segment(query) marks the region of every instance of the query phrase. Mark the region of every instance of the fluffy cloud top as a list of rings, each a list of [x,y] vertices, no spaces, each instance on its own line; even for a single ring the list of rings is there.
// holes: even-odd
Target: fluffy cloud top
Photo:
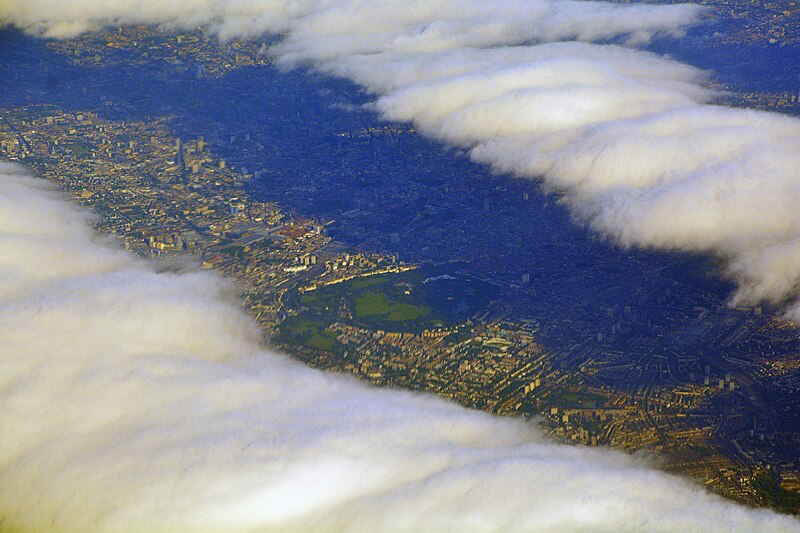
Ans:
[[[345,377],[315,371],[260,347],[255,326],[241,313],[226,281],[211,273],[160,274],[93,235],[86,216],[41,181],[25,176],[17,166],[0,166],[0,424],[0,525],[16,532],[236,532],[341,530],[354,531],[654,531],[796,531],[800,525],[791,518],[726,502],[623,453],[550,444],[531,424],[467,410],[431,397],[370,388]]]
[[[655,32],[673,32],[693,19],[698,12],[697,6],[657,6],[639,5],[617,6],[602,2],[566,0],[461,0],[456,4],[446,0],[412,0],[404,3],[393,0],[184,0],[180,2],[167,2],[124,0],[41,0],[33,3],[22,0],[6,0],[0,7],[0,23],[13,24],[29,32],[48,37],[65,38],[106,26],[130,24],[153,24],[166,28],[190,29],[199,25],[209,25],[223,40],[267,33],[288,32],[290,39],[297,39],[303,56],[315,58],[357,53],[397,46],[416,49],[482,46],[575,38],[583,40],[601,39],[627,33],[635,42],[646,40]],[[313,51],[306,50],[307,37],[326,40],[325,44]]]

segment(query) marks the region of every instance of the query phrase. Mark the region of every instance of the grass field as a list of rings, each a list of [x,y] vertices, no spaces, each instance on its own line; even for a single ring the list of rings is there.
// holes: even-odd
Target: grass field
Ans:
[[[292,317],[283,322],[280,333],[276,338],[278,342],[295,345],[299,345],[311,348],[327,351],[333,351],[340,345],[334,336],[326,331],[324,323],[310,320],[302,317]]]
[[[75,143],[66,147],[72,152],[74,156],[79,157],[84,157],[90,154],[90,150],[85,145]]]
[[[566,391],[556,391],[547,398],[551,404],[562,408],[573,409],[593,409],[602,407],[604,398],[603,396],[590,393],[582,393]]]
[[[420,332],[427,329],[460,322],[486,305],[491,291],[487,285],[475,280],[440,275],[449,272],[442,268],[422,268],[398,274],[383,274],[363,277],[336,284],[328,285],[296,296],[301,306],[301,315],[312,321],[328,324],[335,322],[350,322],[360,327],[397,332]],[[304,344],[308,344],[314,336],[307,336]]]
[[[794,492],[786,489],[781,486],[780,478],[775,472],[765,471],[758,474],[753,482],[753,486],[764,499],[768,505],[782,512],[789,513],[797,513],[800,509],[800,493]]]
[[[356,317],[360,319],[372,317],[382,317],[391,322],[409,322],[430,315],[431,311],[430,307],[419,306],[395,301],[389,298],[385,293],[370,291],[361,294],[356,299]]]

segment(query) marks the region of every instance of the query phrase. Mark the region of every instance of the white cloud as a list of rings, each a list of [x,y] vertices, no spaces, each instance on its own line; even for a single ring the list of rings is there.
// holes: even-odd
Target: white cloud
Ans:
[[[615,452],[552,444],[528,423],[471,411],[427,396],[371,388],[341,375],[326,375],[262,348],[255,326],[242,314],[226,282],[213,273],[160,274],[93,235],[86,216],[43,183],[8,165],[0,165],[0,399],[0,525],[25,532],[226,532],[331,530],[390,531],[791,531],[799,527],[794,519],[724,501],[686,482],[651,469],[641,460]]]

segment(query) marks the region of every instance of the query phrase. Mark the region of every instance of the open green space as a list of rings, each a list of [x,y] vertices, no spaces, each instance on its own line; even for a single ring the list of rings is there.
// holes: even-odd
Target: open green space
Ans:
[[[18,119],[27,120],[31,120],[48,116],[54,114],[55,107],[50,104],[35,104],[33,105],[29,105],[22,109],[20,108],[9,111],[9,114]]]
[[[91,150],[86,145],[75,143],[65,147],[70,150],[75,157],[84,157],[90,154]]]
[[[490,339],[483,343],[484,347],[491,348],[497,350],[501,350],[513,346],[513,343],[502,339]]]
[[[243,257],[244,253],[244,247],[239,245],[235,245],[231,244],[231,245],[224,246],[216,249],[217,252],[224,254],[230,255],[236,257]]]
[[[291,345],[300,346],[327,351],[335,351],[342,346],[338,342],[335,336],[325,330],[325,323],[317,321],[310,320],[304,317],[290,317],[281,324],[280,332],[275,339],[277,342]]]
[[[768,506],[785,513],[796,513],[800,511],[800,493],[788,490],[782,487],[778,474],[770,471],[764,471],[757,475],[753,481],[753,486]]]
[[[426,329],[458,324],[484,308],[489,302],[492,295],[492,287],[478,280],[452,274],[453,266],[428,267],[401,273],[393,273],[361,277],[302,293],[296,292],[287,296],[290,307],[297,311],[298,315],[287,319],[281,325],[275,340],[280,343],[338,353],[344,352],[345,348],[324,328],[332,323],[339,322],[375,330],[418,333]],[[449,341],[458,342],[464,338],[457,334]],[[475,346],[476,354],[482,347]]]
[[[548,400],[551,405],[560,407],[566,409],[592,409],[601,408],[605,399],[602,395],[585,392],[578,392],[566,390],[558,390],[549,395]]]
[[[419,306],[400,302],[390,299],[386,294],[381,292],[370,291],[360,294],[356,299],[356,319],[362,319],[376,317],[382,317],[391,322],[408,322],[415,321],[422,317],[429,315],[432,310],[428,307]]]
[[[405,282],[398,281],[399,275],[387,275],[364,278],[325,287],[300,295],[299,300],[304,307],[303,314],[326,323],[341,319],[341,312],[347,312],[355,324],[369,328],[403,332],[418,331],[428,328],[448,324],[448,318],[444,313],[436,312],[426,299],[425,295],[417,293]]]
[[[349,282],[350,287],[354,289],[361,289],[374,286],[384,284],[388,280],[384,279],[389,277],[387,274],[382,276],[372,276],[357,278]]]
[[[445,342],[451,344],[458,344],[471,338],[473,336],[469,330],[458,330],[446,336],[444,339]]]
[[[361,277],[341,283],[325,286],[312,291],[297,295],[304,316],[327,323],[349,316],[354,324],[372,329],[401,332],[419,332],[425,329],[449,325],[461,322],[486,306],[492,293],[490,286],[478,280],[452,274],[453,266],[447,265],[443,267],[429,267],[405,272]]]

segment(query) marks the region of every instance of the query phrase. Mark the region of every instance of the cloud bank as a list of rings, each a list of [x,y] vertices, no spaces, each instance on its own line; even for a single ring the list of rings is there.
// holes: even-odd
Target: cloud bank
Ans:
[[[800,320],[800,120],[776,114],[713,106],[714,94],[702,87],[706,76],[698,69],[630,47],[659,34],[678,35],[701,15],[696,5],[615,4],[562,0],[286,0],[187,0],[181,3],[77,0],[7,1],[0,6],[0,21],[39,35],[62,37],[113,24],[146,23],[168,28],[190,28],[204,23],[223,40],[279,32],[285,37],[271,51],[282,66],[310,65],[327,73],[351,79],[376,95],[375,107],[385,119],[412,122],[427,135],[470,150],[471,157],[501,172],[542,181],[547,189],[558,193],[577,219],[622,245],[711,253],[723,258],[727,273],[739,286],[732,303],[749,304],[766,301],[782,305],[790,319]]]
[[[213,273],[159,273],[93,234],[86,214],[65,200],[45,182],[26,176],[19,167],[0,163],[0,405],[0,530],[34,532],[145,532],[386,531],[523,531],[566,532],[685,531],[768,532],[798,531],[800,524],[792,518],[732,504],[681,480],[653,470],[639,460],[616,452],[552,444],[529,424],[468,410],[428,396],[369,388],[345,376],[321,373],[262,348],[255,325],[242,313],[227,282]]]

